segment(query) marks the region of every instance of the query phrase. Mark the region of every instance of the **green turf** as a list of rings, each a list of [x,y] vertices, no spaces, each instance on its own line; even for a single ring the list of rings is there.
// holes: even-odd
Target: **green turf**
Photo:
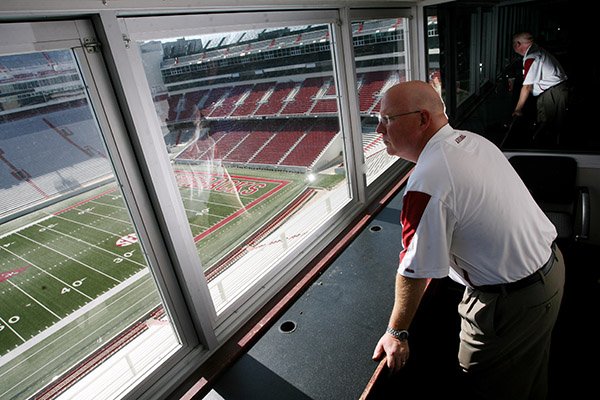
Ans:
[[[16,351],[20,355],[0,367],[0,398],[26,398],[110,339],[155,308],[161,301],[150,273],[135,279],[130,278],[148,269],[139,243],[130,243],[134,230],[122,197],[112,182],[0,226],[0,275],[0,309],[0,356]],[[224,179],[214,188],[199,187],[207,184],[202,173],[205,168],[175,165],[174,170],[184,170],[191,185],[180,185],[181,196],[204,270],[214,265],[282,210],[308,187],[304,175],[290,172],[229,168],[230,181]],[[317,179],[313,185],[328,189],[345,178],[339,176],[325,176]],[[40,334],[66,318],[69,322],[42,341]],[[93,309],[89,303],[111,289],[109,298]],[[21,345],[32,339],[37,343],[24,352]]]

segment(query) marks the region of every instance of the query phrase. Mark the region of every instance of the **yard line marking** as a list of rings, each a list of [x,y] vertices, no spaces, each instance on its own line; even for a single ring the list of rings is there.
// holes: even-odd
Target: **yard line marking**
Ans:
[[[185,207],[185,203],[190,203],[189,206],[193,206],[193,203],[200,203],[207,206],[214,205],[221,207],[226,207],[230,208],[237,209],[241,207],[245,207],[246,205],[254,200],[255,196],[250,195],[244,196],[239,196],[239,199],[235,196],[230,194],[226,194],[233,199],[231,200],[236,200],[237,204],[228,203],[224,203],[221,201],[227,201],[227,199],[220,199],[207,201],[207,199],[182,198],[182,202]],[[216,195],[214,193],[212,197],[218,196],[226,196],[220,193]]]
[[[56,326],[62,324],[55,332],[59,332],[59,334],[49,336],[52,340],[41,346],[21,360],[14,364],[12,368],[8,369],[0,369],[0,379],[12,370],[27,362],[33,357],[51,347],[55,346],[55,343],[70,335],[74,331],[79,330],[79,324],[72,324],[72,322],[92,311],[98,304],[102,304],[124,288],[116,287],[101,295],[92,302],[87,304],[80,309],[70,314],[62,320],[52,326],[47,330],[51,330]],[[147,268],[144,272],[137,274],[137,278],[133,277],[135,281],[142,279],[149,274]],[[111,325],[113,321],[121,318],[119,313],[106,322],[107,325]],[[91,337],[91,334],[99,330],[104,326],[98,326],[95,331],[87,331],[90,333],[80,341],[83,342],[86,338]],[[146,289],[144,282],[143,284],[133,289],[131,293]],[[154,294],[145,291],[140,301],[146,301],[146,298]],[[121,312],[125,314],[127,310],[132,309],[139,301],[126,308]],[[68,351],[64,351],[56,358],[61,359]],[[71,348],[75,348],[79,342],[75,343],[71,343]],[[2,397],[5,393],[0,393],[0,400]],[[45,367],[40,368],[37,372],[41,371]],[[91,317],[96,317],[92,313]],[[31,376],[35,376],[34,372]],[[29,340],[35,340],[35,338]]]
[[[134,303],[129,307],[125,309],[119,314],[116,315],[108,321],[104,326],[100,326],[83,338],[78,342],[73,344],[70,348],[60,354],[55,358],[59,359],[63,357],[68,354],[68,350],[71,350],[72,348],[76,348],[78,344],[84,342],[87,338],[91,337],[95,337],[94,334],[95,333],[105,326],[110,324],[117,320],[121,317],[121,314],[125,314],[128,310],[133,308],[137,304],[143,301],[146,301],[146,298],[152,296],[149,294],[144,296]],[[6,392],[0,393],[0,397],[9,391],[20,385],[32,376],[35,376],[37,372],[43,371],[43,367],[41,367],[37,370],[33,372],[35,373],[25,377]],[[112,338],[106,340],[109,342]]]
[[[210,228],[194,237],[194,241],[197,242],[201,240],[208,235],[225,225],[232,221],[238,216],[244,213],[253,208],[269,197],[278,192],[286,185],[285,181],[279,181],[282,183],[280,185],[272,188],[265,193],[256,198],[252,201],[243,207],[239,209],[233,213],[225,217],[210,227]]]
[[[110,219],[115,221],[131,225],[131,221],[126,221],[116,218],[101,214],[95,213],[94,212],[83,209],[76,208],[73,210],[77,210],[82,211],[86,214],[87,214],[99,217],[104,218]]]
[[[237,200],[238,198],[252,200],[255,196],[247,194],[240,194],[239,196],[233,193],[217,192],[211,190],[206,192],[206,199],[202,199],[199,195],[198,198],[190,197],[185,196],[185,193],[180,193],[186,197],[184,197],[185,201],[205,201],[211,197],[211,196],[216,197],[218,196],[228,198],[228,197]],[[187,189],[178,188],[181,192],[185,192]],[[227,203],[223,205],[228,205]]]
[[[94,200],[92,200],[88,202],[90,203],[97,204],[99,205],[116,208],[120,210],[126,211],[127,209],[127,208],[122,206],[106,203],[100,201]]]
[[[199,212],[198,211],[190,209],[184,208],[184,211],[186,211],[186,213],[192,214],[192,217],[201,216],[206,216],[218,218],[223,218],[227,216],[228,215],[224,216],[220,214],[218,214],[208,213],[200,215],[195,215]],[[236,209],[237,210],[240,208]]]
[[[72,286],[61,279],[57,277],[40,267],[19,255],[5,248],[1,248],[5,251],[22,260],[26,262],[30,265],[38,269],[42,272],[46,274],[60,282],[66,286],[79,293],[90,300],[93,300],[93,298],[82,292],[75,287]]]
[[[206,229],[210,228],[210,224],[209,226],[202,225],[191,223],[189,223],[189,226],[193,228],[198,228],[203,230]]]
[[[56,215],[55,217],[66,221],[72,223],[84,226],[85,227],[99,231],[115,237],[119,237],[122,235],[115,233],[111,232],[97,227],[90,225],[71,219],[61,216]]]
[[[39,225],[49,230],[58,234],[58,235],[62,235],[74,240],[82,243],[89,246],[89,247],[93,247],[97,249],[107,253],[111,255],[121,257],[122,255],[103,248],[81,239],[70,235],[66,233],[58,231],[52,228],[44,226],[45,225]],[[147,267],[147,265],[138,262],[130,259],[127,260],[142,267]]]
[[[12,328],[10,324],[9,324],[0,317],[0,322],[9,329],[24,342],[26,342],[26,340],[17,332]]]
[[[25,229],[36,224],[44,221],[49,219],[53,217],[54,216],[50,214],[46,216],[45,216],[40,219],[27,224],[13,230],[4,234],[0,235],[0,239],[2,239],[13,234]]]
[[[53,214],[57,215],[68,211],[78,206],[86,203],[94,199],[102,197],[112,192],[116,191],[116,188],[112,188],[105,191],[101,193],[95,195],[87,199],[80,201],[77,203],[67,207]]]
[[[48,249],[60,255],[77,263],[106,277],[118,283],[121,283],[121,281],[107,274],[76,259],[70,256],[48,246],[32,239],[17,232],[16,235],[28,240],[40,246]]]
[[[60,320],[62,319],[61,317],[48,308],[26,292],[17,285],[9,280],[8,282],[14,287],[20,291],[25,295],[31,299],[50,313]]]

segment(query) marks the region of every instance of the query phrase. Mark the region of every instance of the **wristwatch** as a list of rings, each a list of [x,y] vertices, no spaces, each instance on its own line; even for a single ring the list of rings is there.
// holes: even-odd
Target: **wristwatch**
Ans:
[[[390,334],[402,342],[407,340],[409,336],[409,332],[406,330],[397,330],[390,327],[386,328],[386,332]]]

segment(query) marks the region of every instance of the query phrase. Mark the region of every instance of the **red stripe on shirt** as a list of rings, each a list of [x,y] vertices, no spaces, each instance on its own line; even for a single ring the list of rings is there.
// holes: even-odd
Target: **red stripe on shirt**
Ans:
[[[532,58],[525,60],[523,70],[523,78],[525,79],[530,68],[534,61],[534,59]]]
[[[400,262],[401,262],[411,242],[420,222],[425,209],[431,197],[430,195],[422,192],[410,191],[403,196],[403,204],[401,213],[402,235],[403,250],[400,253]]]

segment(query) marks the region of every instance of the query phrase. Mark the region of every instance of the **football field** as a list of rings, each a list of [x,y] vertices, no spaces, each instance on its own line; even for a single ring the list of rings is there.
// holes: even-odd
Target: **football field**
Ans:
[[[28,397],[128,329],[162,304],[124,201],[116,185],[112,182],[36,211],[2,225],[0,233],[0,377],[1,385],[0,398],[15,398]],[[193,240],[198,250],[201,268],[206,271],[240,247],[246,240],[289,206],[306,188],[303,174],[278,171],[231,169],[225,174],[211,173],[196,166],[184,165],[174,170]]]
[[[145,260],[122,197],[114,185],[96,190],[50,214],[40,215],[39,219],[0,236],[0,356],[29,341],[52,326],[87,310],[86,306],[110,291],[122,290],[132,280],[139,279],[147,270]],[[175,171],[192,234],[202,256],[204,268],[234,245],[228,238],[243,236],[244,232],[266,219],[287,199],[294,196],[298,189],[290,191],[292,180],[237,175],[222,176],[188,169]],[[273,202],[279,196],[282,200]]]
[[[2,236],[0,242],[0,355],[26,342],[46,329],[67,317],[145,268],[145,262],[122,199],[114,188],[107,188],[102,192],[45,217],[33,223]]]

